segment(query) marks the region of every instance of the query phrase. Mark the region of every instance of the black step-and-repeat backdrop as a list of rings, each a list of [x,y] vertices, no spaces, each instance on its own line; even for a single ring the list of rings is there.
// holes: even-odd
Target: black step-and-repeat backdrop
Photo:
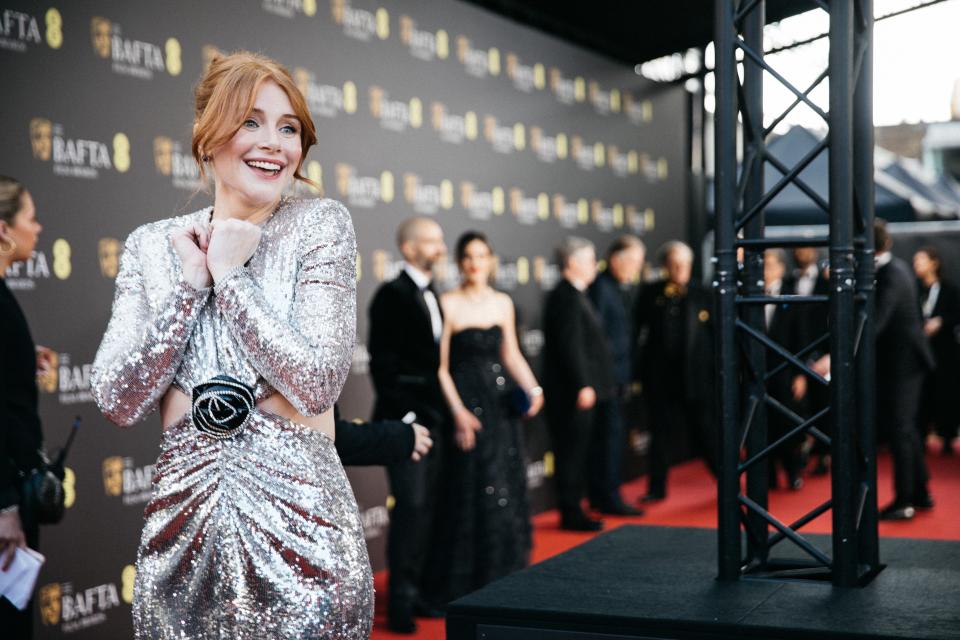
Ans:
[[[684,97],[681,90],[653,87],[627,68],[463,3],[447,0],[331,0],[166,1],[0,2],[0,110],[3,126],[0,173],[20,178],[33,194],[44,229],[34,258],[5,274],[29,318],[36,341],[58,352],[56,372],[42,381],[41,409],[48,448],[62,444],[74,415],[83,417],[83,427],[70,458],[66,482],[69,510],[61,526],[43,529],[41,547],[48,559],[38,586],[38,637],[128,638],[134,559],[161,431],[156,416],[126,431],[110,425],[98,414],[89,392],[90,366],[109,315],[120,246],[128,232],[145,222],[194,210],[210,202],[189,154],[193,87],[209,59],[219,51],[250,49],[277,58],[290,68],[316,119],[320,141],[306,162],[306,173],[323,186],[318,194],[343,200],[352,213],[360,246],[358,344],[341,405],[345,417],[369,417],[372,397],[368,368],[366,307],[380,281],[394,277],[400,265],[392,234],[400,220],[415,214],[437,217],[450,245],[467,228],[487,232],[499,257],[496,285],[514,296],[524,349],[536,367],[541,346],[540,309],[543,296],[559,279],[551,248],[567,233],[591,237],[602,250],[614,235],[628,230],[644,236],[651,247],[684,235]],[[382,468],[350,469],[375,569],[382,569],[390,500]],[[552,506],[552,457],[545,427],[538,418],[527,425],[530,489],[537,512]],[[446,287],[456,283],[456,268],[449,260],[439,275]],[[634,456],[642,452],[644,439],[635,432],[631,438]]]

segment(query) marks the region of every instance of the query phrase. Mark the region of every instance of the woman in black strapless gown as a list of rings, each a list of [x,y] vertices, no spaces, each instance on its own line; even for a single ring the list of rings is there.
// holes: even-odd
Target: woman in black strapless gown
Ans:
[[[542,391],[518,347],[513,304],[509,296],[493,289],[488,282],[492,266],[492,251],[484,235],[470,231],[457,242],[457,261],[462,274],[462,286],[441,296],[444,318],[439,379],[455,422],[454,444],[449,455],[439,508],[440,522],[426,589],[429,600],[446,603],[527,565],[531,543],[531,529],[526,487],[526,467],[520,418],[536,415],[543,403]]]

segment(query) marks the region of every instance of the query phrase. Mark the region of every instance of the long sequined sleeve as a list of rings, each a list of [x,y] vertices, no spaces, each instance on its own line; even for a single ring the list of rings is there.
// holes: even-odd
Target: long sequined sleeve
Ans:
[[[343,205],[333,200],[312,200],[303,202],[304,209],[297,214],[307,216],[298,252],[298,265],[293,303],[288,317],[282,317],[271,307],[260,288],[245,270],[236,270],[215,285],[216,304],[222,315],[236,333],[247,357],[265,379],[305,416],[318,415],[330,408],[338,398],[350,368],[356,335],[356,239],[349,213]]]
[[[110,421],[125,427],[139,422],[155,409],[159,401],[173,381],[197,318],[211,292],[210,288],[198,290],[181,280],[175,283],[167,299],[152,311],[146,294],[140,251],[141,230],[137,230],[128,237],[121,259],[110,321],[96,356],[91,373],[92,394],[100,410]]]

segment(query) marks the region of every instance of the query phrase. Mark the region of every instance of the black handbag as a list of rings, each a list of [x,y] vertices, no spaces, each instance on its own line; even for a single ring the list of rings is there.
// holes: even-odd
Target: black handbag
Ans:
[[[81,420],[79,416],[75,419],[66,443],[54,461],[50,461],[45,452],[39,451],[41,463],[35,468],[24,474],[20,495],[20,510],[24,519],[47,525],[59,523],[63,517],[65,509],[65,493],[63,485],[65,474],[64,464],[67,454],[79,427]]]

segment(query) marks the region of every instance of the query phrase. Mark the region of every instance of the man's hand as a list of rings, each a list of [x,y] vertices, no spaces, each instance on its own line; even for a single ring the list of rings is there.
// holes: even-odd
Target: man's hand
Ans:
[[[593,387],[584,387],[579,390],[577,398],[576,407],[578,410],[585,411],[591,409],[596,403],[596,393]]]
[[[0,514],[0,564],[4,572],[8,570],[15,556],[16,549],[19,547],[26,547],[26,539],[21,524],[18,512],[16,510]]]
[[[428,454],[433,445],[429,430],[423,426],[415,423],[410,425],[414,432],[414,448],[410,458],[417,463]]]

